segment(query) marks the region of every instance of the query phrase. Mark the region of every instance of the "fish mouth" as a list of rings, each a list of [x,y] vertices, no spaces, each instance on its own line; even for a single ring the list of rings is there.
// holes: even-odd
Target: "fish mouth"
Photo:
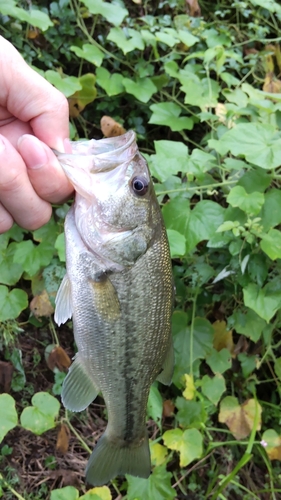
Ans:
[[[75,168],[72,162],[79,160],[79,166],[93,174],[103,172],[108,172],[113,170],[118,166],[124,163],[129,164],[139,152],[136,142],[136,136],[134,131],[131,130],[120,136],[110,138],[106,138],[98,140],[83,141],[71,142],[73,153],[61,153],[53,149],[52,150],[58,159],[62,167],[71,168]]]

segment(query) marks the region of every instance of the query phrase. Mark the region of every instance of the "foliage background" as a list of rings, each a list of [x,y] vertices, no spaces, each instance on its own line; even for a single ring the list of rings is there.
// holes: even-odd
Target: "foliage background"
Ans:
[[[84,468],[90,449],[106,424],[102,398],[80,415],[67,414],[61,406],[59,396],[65,372],[75,349],[71,337],[71,324],[57,331],[52,321],[54,297],[64,272],[63,222],[69,206],[55,207],[51,221],[41,229],[30,233],[16,226],[0,237],[0,382],[3,392],[0,396],[0,497],[27,499],[90,499],[165,500],[186,498],[195,499],[278,499],[281,491],[280,475],[281,443],[280,418],[281,345],[280,336],[281,210],[280,174],[281,126],[281,29],[281,5],[273,0],[219,1],[136,1],[69,0],[30,2],[0,0],[0,32],[15,45],[29,63],[68,97],[70,108],[70,131],[72,139],[87,137],[99,138],[121,126],[136,130],[140,148],[149,163],[170,240],[176,288],[176,300],[173,327],[176,362],[173,383],[170,388],[152,386],[148,407],[148,425],[151,441],[153,472],[149,480],[130,477],[116,479],[107,487],[86,490],[83,481]],[[101,131],[100,121],[105,115],[113,118],[108,131],[106,118]]]

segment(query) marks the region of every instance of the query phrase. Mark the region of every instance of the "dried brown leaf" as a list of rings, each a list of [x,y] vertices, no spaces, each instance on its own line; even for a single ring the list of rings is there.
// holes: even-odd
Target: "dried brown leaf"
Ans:
[[[263,91],[273,93],[280,93],[281,91],[281,80],[279,80],[274,76],[272,72],[270,72],[266,74],[265,80],[263,86]]]
[[[54,310],[54,309],[50,301],[49,296],[46,290],[42,290],[44,291],[40,294],[35,296],[30,303],[30,309],[36,318],[44,316],[49,317],[53,314]]]
[[[218,320],[213,323],[214,331],[214,335],[213,346],[217,351],[221,351],[223,348],[227,348],[231,353],[233,350],[233,346],[234,346],[232,334],[232,330],[227,330],[226,327],[226,323],[227,322]]]
[[[262,409],[258,402],[256,407],[256,402],[253,398],[246,401],[240,406],[236,397],[228,396],[222,400],[220,408],[219,417],[219,422],[226,424],[234,436],[238,440],[243,439],[249,435],[253,427],[255,418],[255,412],[258,411],[258,417],[257,430],[260,430],[261,426],[261,415]]]
[[[4,389],[5,394],[10,392],[12,378],[14,370],[14,368],[11,362],[0,361],[0,384]]]
[[[199,5],[198,0],[186,0],[187,7],[187,11],[191,17],[199,17],[201,14],[201,9]]]
[[[45,353],[45,358],[48,366],[53,372],[56,367],[59,371],[66,371],[69,366],[70,366],[71,362],[71,361],[68,355],[64,349],[60,346],[55,345],[51,345],[46,348]]]
[[[61,425],[58,432],[56,446],[56,450],[62,454],[66,454],[68,450],[69,445],[70,433],[68,426],[64,424],[61,424]]]
[[[175,408],[175,406],[171,400],[165,400],[163,403],[163,416],[166,417],[171,417],[173,415]]]
[[[104,115],[101,119],[100,123],[101,129],[105,137],[114,137],[122,135],[126,132],[122,125],[117,122],[112,118],[109,116]]]

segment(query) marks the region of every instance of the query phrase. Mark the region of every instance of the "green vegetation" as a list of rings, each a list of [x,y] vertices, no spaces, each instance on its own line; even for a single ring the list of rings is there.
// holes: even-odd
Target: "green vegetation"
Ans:
[[[280,413],[281,379],[281,209],[281,78],[281,5],[275,0],[200,1],[201,16],[193,17],[198,9],[195,1],[136,1],[70,0],[26,2],[0,0],[0,20],[2,32],[20,51],[27,61],[68,97],[71,117],[70,129],[72,139],[87,137],[101,138],[100,120],[106,114],[124,127],[136,130],[139,145],[150,166],[170,241],[176,288],[175,310],[172,322],[176,362],[172,387],[153,386],[148,404],[148,427],[150,435],[153,471],[148,480],[131,477],[117,478],[111,485],[86,491],[83,481],[83,472],[90,448],[105,423],[102,398],[79,415],[66,414],[58,398],[69,359],[74,353],[70,325],[56,330],[51,318],[55,294],[64,272],[63,221],[69,205],[54,208],[52,220],[39,230],[30,233],[15,226],[0,238],[0,381],[5,391],[0,397],[0,496],[10,499],[156,500],[188,499],[279,499],[281,491],[281,450]]]

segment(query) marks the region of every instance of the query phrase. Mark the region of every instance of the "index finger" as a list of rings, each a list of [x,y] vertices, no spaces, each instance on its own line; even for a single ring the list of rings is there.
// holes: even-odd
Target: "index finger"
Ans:
[[[30,68],[15,48],[6,40],[0,36],[0,105],[7,108],[12,115],[25,122],[29,122],[35,135],[41,140],[46,143],[49,147],[64,151],[63,142],[69,135],[69,127],[68,122],[69,112],[68,103],[64,95],[55,88],[35,71]]]

